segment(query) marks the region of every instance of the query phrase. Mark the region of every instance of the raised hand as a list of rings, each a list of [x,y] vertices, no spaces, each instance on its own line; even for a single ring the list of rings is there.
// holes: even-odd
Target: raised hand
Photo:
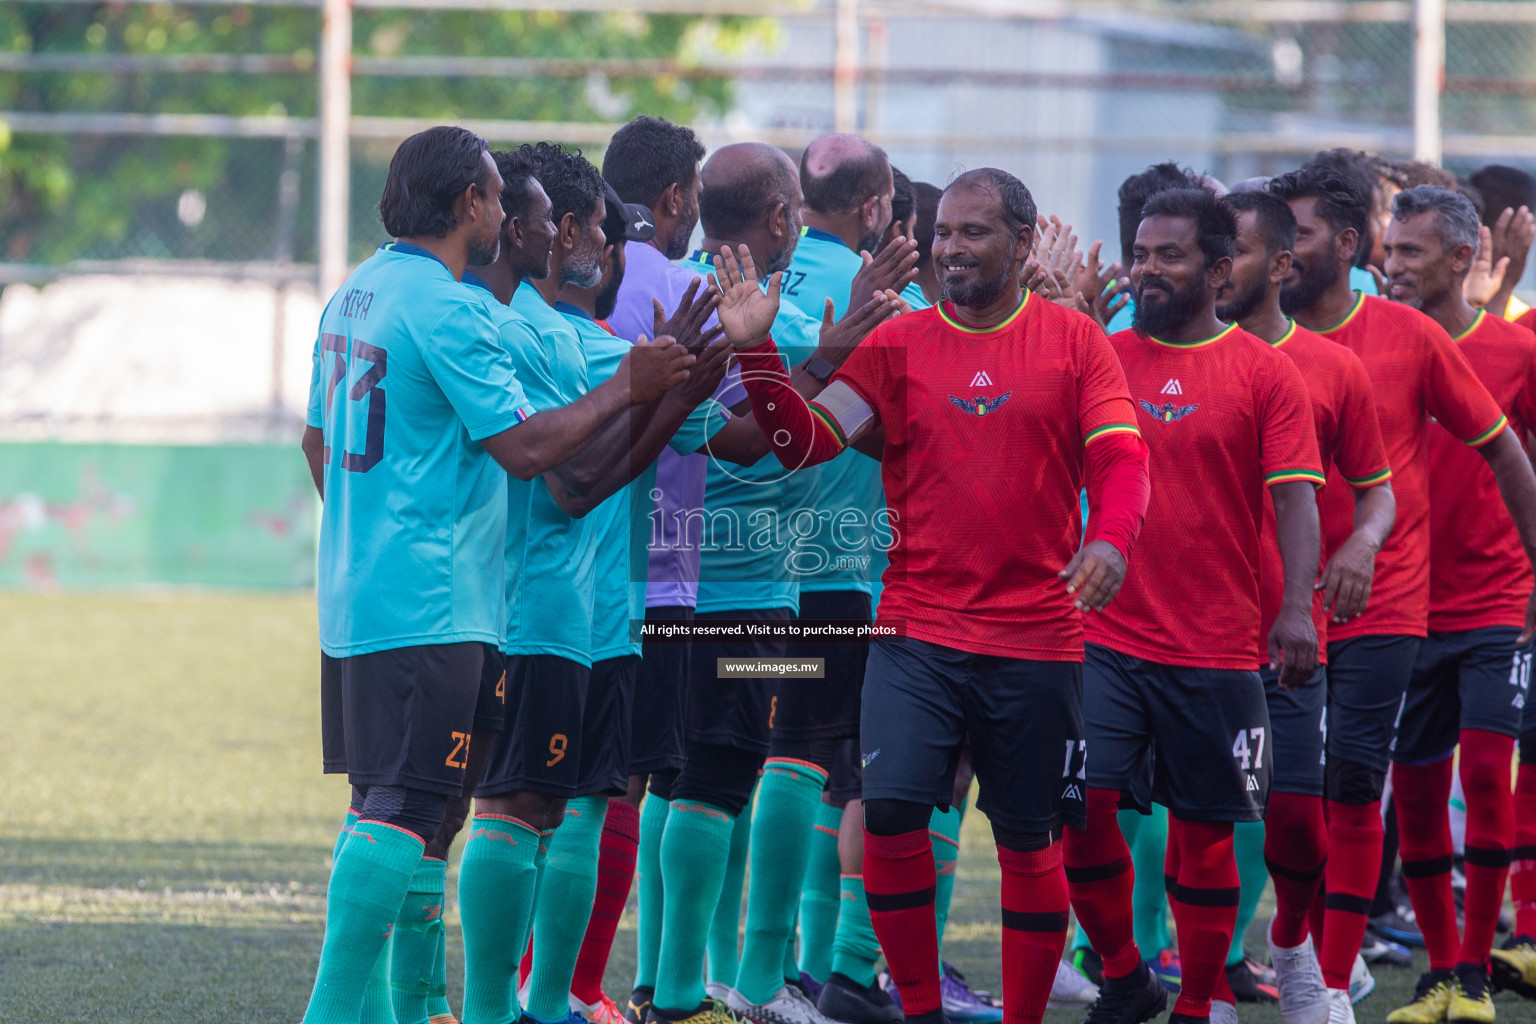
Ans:
[[[669,336],[663,335],[648,343],[643,336],[622,358],[618,374],[629,383],[631,404],[644,404],[660,398],[670,389],[686,380],[696,358]]]
[[[1536,218],[1528,207],[1522,206],[1515,210],[1506,209],[1497,220],[1492,231],[1493,255],[1496,262],[1500,257],[1508,260],[1505,281],[1516,282],[1523,278],[1526,265],[1533,243],[1536,239]]]
[[[766,291],[760,286],[750,252],[743,244],[734,255],[728,247],[722,247],[719,255],[714,257],[715,277],[720,296],[715,315],[728,340],[737,348],[750,348],[760,343],[768,336],[779,308],[781,276],[777,271],[770,277]]]
[[[854,278],[851,287],[849,309],[856,309],[863,305],[878,292],[889,290],[898,293],[916,278],[918,257],[916,240],[898,237],[890,241],[875,257],[864,251],[860,252],[864,265]]]
[[[1506,256],[1494,262],[1492,234],[1487,225],[1479,228],[1479,249],[1464,281],[1463,295],[1468,303],[1479,308],[1486,306],[1501,289],[1510,260]]]
[[[831,298],[825,299],[819,344],[816,355],[826,360],[835,367],[840,367],[850,354],[876,326],[899,313],[905,305],[895,291],[887,289],[876,293],[865,303],[834,322],[834,306]]]
[[[704,328],[719,302],[719,292],[708,278],[700,277],[688,284],[677,308],[669,319],[659,300],[653,299],[653,337],[672,336],[688,351],[696,355],[721,333],[718,327]]]
[[[728,370],[735,349],[722,338],[711,343],[699,354],[685,381],[673,388],[669,394],[691,411],[713,395]]]

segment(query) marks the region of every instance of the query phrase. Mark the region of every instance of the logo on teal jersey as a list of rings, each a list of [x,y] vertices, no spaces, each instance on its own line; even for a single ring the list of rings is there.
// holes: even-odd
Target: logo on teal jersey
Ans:
[[[982,417],[999,408],[1007,402],[1011,395],[1011,390],[993,398],[982,396],[969,399],[964,399],[953,396],[948,396],[952,404],[966,413]]]
[[[1141,407],[1153,416],[1165,423],[1173,422],[1186,417],[1198,409],[1198,405],[1176,406],[1171,403],[1165,402],[1159,407],[1145,400],[1139,400]]]

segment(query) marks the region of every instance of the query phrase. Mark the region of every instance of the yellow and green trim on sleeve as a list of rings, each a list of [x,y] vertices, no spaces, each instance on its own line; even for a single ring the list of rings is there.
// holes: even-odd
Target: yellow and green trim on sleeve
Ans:
[[[1496,438],[1508,427],[1507,416],[1501,415],[1495,424],[1481,434],[1464,442],[1468,447],[1475,448],[1482,447]]]
[[[1265,478],[1265,486],[1269,487],[1279,483],[1299,481],[1306,481],[1319,488],[1325,485],[1326,481],[1324,474],[1319,471],[1299,469],[1280,470],[1267,474]]]
[[[815,402],[807,402],[808,406],[813,415],[825,426],[830,430],[841,448],[847,448],[847,438],[834,416]]]
[[[1389,467],[1385,467],[1379,471],[1359,478],[1343,477],[1346,483],[1353,488],[1361,490],[1376,486],[1389,480],[1392,476],[1392,472]]]
[[[1115,434],[1128,434],[1140,436],[1140,432],[1136,424],[1126,423],[1114,423],[1104,425],[1093,430],[1084,436],[1083,443],[1085,447],[1103,437]]]

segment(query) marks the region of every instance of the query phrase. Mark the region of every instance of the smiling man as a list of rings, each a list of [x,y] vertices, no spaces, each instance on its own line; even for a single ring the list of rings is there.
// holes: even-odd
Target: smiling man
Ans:
[[[864,882],[872,918],[909,1021],[936,1024],[943,1020],[934,907],[935,865],[928,824],[933,807],[951,802],[955,756],[968,734],[982,791],[978,803],[991,820],[1002,870],[1004,988],[1008,1019],[1024,1024],[1042,1018],[1064,941],[1069,906],[1059,840],[1063,826],[1083,824],[1082,613],[1107,606],[1119,589],[1147,500],[1146,457],[1122,375],[1102,334],[1089,319],[1022,291],[1021,272],[1033,240],[1036,206],[1023,182],[1003,171],[985,167],[957,177],[939,201],[933,252],[949,300],[877,327],[809,404],[793,390],[768,332],[777,308],[778,279],[763,293],[746,249],[722,262],[719,319],[739,354],[756,418],[775,439],[775,455],[787,466],[825,462],[852,446],[879,458],[889,504],[903,510],[901,541],[892,546],[877,623],[900,634],[871,644],[862,705]],[[1097,512],[1090,538],[1082,537],[1077,496],[1085,477]]]

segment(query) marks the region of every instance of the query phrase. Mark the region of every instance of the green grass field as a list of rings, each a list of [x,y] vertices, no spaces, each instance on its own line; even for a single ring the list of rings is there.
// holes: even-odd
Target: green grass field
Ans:
[[[296,1022],[302,1016],[320,944],[329,853],[349,794],[343,780],[320,775],[315,624],[311,596],[243,596],[178,592],[169,594],[39,596],[0,594],[0,718],[7,738],[0,751],[0,1019],[63,1022]],[[997,884],[999,876],[985,819],[974,811],[966,819],[962,863],[944,952],[979,986],[999,991]],[[1378,970],[1379,992],[1357,1008],[1361,1023],[1378,1022],[1412,991],[1413,972]],[[626,917],[608,974],[609,993],[622,998],[632,974],[633,915]],[[1536,1021],[1536,1005],[1499,996],[1500,1021]],[[1272,1009],[1242,1007],[1244,1022],[1279,1022]],[[450,946],[453,1005],[463,975],[458,948]],[[1249,945],[1262,949],[1263,910]],[[1050,1013],[1051,1024],[1066,1024],[1081,1015]]]

